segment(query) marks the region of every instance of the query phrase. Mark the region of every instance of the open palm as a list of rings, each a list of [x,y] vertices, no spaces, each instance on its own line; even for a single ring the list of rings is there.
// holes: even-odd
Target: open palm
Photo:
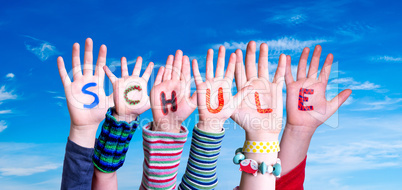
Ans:
[[[303,51],[299,62],[297,76],[297,81],[294,81],[291,71],[291,60],[290,56],[287,56],[286,72],[285,76],[287,91],[286,109],[287,111],[287,126],[299,126],[308,129],[315,130],[320,125],[326,121],[329,117],[335,113],[338,108],[342,105],[351,94],[351,90],[347,89],[338,94],[336,97],[329,101],[326,100],[325,93],[330,73],[333,60],[333,55],[329,54],[326,59],[319,76],[317,80],[317,75],[321,51],[321,46],[317,45],[315,48],[311,61],[308,73],[306,78],[306,71],[308,55],[310,50],[306,47]],[[306,100],[299,104],[299,97],[306,97]],[[304,93],[306,89],[307,93]]]
[[[78,43],[73,44],[72,57],[72,61],[73,83],[70,79],[65,68],[64,62],[62,57],[59,57],[57,61],[60,75],[63,83],[64,88],[71,120],[71,124],[75,129],[82,130],[88,129],[95,130],[95,133],[100,122],[104,119],[106,112],[110,105],[108,104],[113,104],[112,96],[107,97],[103,87],[105,74],[102,68],[106,63],[106,54],[107,50],[105,45],[100,46],[99,54],[95,70],[95,74],[93,74],[93,42],[89,37],[85,44],[85,49],[83,71],[81,70],[80,55],[80,47]]]

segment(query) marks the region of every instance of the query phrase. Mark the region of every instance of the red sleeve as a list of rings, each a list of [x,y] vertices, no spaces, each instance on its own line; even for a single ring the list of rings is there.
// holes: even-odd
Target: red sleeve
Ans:
[[[303,185],[305,177],[305,170],[307,155],[304,160],[297,166],[287,174],[281,177],[277,180],[276,181],[276,190],[302,190],[304,189]]]

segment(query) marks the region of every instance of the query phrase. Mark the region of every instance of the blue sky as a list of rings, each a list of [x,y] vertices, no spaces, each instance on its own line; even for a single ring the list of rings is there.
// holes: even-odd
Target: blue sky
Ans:
[[[346,104],[325,125],[320,126],[313,138],[308,155],[305,186],[308,189],[399,189],[402,183],[397,176],[402,176],[402,129],[401,125],[402,99],[399,81],[402,64],[401,38],[402,20],[401,3],[380,1],[289,1],[285,3],[262,1],[205,1],[196,3],[188,1],[135,2],[117,3],[90,0],[61,2],[51,1],[5,1],[0,8],[0,34],[2,41],[0,49],[0,183],[3,189],[57,189],[60,184],[65,145],[69,131],[69,118],[62,85],[57,70],[56,57],[62,55],[67,65],[67,70],[71,69],[71,50],[74,42],[79,42],[82,48],[87,36],[94,40],[95,56],[101,44],[106,44],[108,48],[107,64],[112,65],[116,75],[120,76],[119,59],[124,55],[132,64],[137,56],[143,56],[145,65],[151,60],[158,66],[164,65],[167,56],[179,49],[204,65],[207,49],[225,45],[228,52],[234,52],[237,47],[245,51],[247,41],[254,40],[258,43],[268,42],[271,67],[275,68],[280,53],[291,54],[294,69],[303,48],[321,44],[323,48],[322,56],[333,52],[335,63],[327,96],[332,97],[343,88],[350,88],[354,91]],[[242,145],[244,131],[229,120],[218,168],[220,183],[217,189],[231,189],[239,183],[240,173],[237,166],[231,163],[234,150]],[[118,171],[119,189],[132,189],[140,185],[142,161],[141,131],[137,131],[130,146],[125,165]],[[189,148],[189,142],[185,145],[179,177],[183,175]],[[190,129],[195,123],[197,118],[194,113],[185,123]],[[151,111],[142,114],[143,123],[151,119]],[[203,73],[206,68],[201,66]]]

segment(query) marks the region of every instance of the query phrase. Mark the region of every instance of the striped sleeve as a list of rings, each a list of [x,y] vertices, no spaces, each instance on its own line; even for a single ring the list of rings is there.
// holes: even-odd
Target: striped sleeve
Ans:
[[[211,189],[213,189],[217,186],[218,182],[216,173],[217,161],[220,151],[221,147],[221,143],[224,136],[224,129],[219,133],[214,133],[206,132],[201,130],[195,125],[193,132],[190,154],[187,166],[186,172],[183,177],[178,189],[181,190]]]
[[[176,182],[177,174],[181,156],[183,149],[184,144],[187,140],[188,130],[182,125],[180,133],[171,133],[156,131],[151,131],[150,128],[151,124],[143,127],[143,145],[144,153],[143,174],[142,181],[140,189],[144,190],[149,189],[168,190],[176,188]]]

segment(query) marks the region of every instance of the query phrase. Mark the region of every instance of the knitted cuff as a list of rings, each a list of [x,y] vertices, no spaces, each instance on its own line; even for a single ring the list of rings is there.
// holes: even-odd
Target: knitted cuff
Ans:
[[[129,123],[122,121],[117,121],[112,115],[114,108],[109,108],[106,114],[105,122],[103,123],[102,130],[95,145],[95,151],[93,156],[93,160],[94,166],[98,168],[101,171],[107,173],[111,173],[117,170],[123,165],[127,151],[128,151],[129,143],[138,125],[139,121],[139,116],[133,121]]]
[[[179,187],[180,190],[207,189],[213,189],[217,186],[218,182],[216,171],[217,160],[220,152],[221,144],[225,131],[223,128],[221,132],[217,133],[206,132],[201,130],[195,125],[193,132],[190,154],[187,166],[186,172],[182,179],[182,182]]]
[[[175,189],[176,185],[176,180],[178,168],[184,144],[187,140],[188,130],[182,125],[180,133],[171,133],[149,130],[152,124],[143,127],[143,145],[144,153],[143,174],[142,183],[140,189],[159,189],[164,190],[171,189]]]

